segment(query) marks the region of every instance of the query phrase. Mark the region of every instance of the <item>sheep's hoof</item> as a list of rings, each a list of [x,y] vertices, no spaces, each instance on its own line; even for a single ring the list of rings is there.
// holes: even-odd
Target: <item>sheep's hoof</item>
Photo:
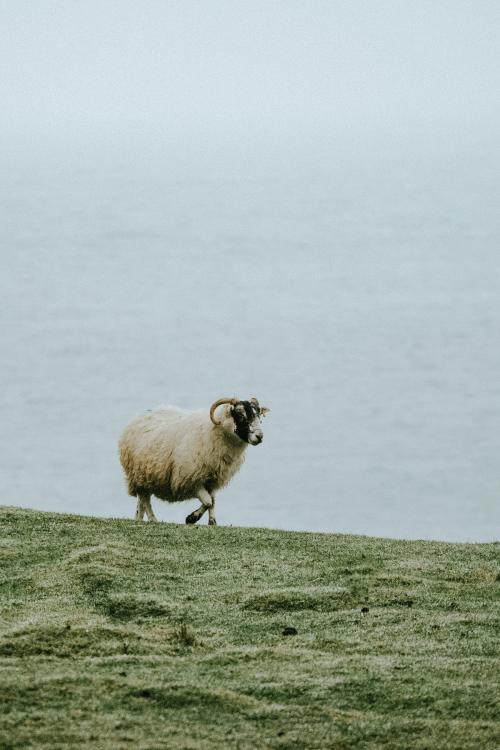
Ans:
[[[187,524],[194,524],[199,520],[199,516],[197,516],[194,512],[192,513],[186,517],[185,522]]]
[[[208,524],[209,525],[217,525],[217,523],[215,518],[211,519],[209,519]]]

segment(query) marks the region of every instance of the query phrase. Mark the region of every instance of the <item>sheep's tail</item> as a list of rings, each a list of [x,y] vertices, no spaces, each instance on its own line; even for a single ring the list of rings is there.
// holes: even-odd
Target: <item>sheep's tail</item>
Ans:
[[[127,479],[128,494],[133,497],[137,497],[140,493],[139,494],[139,489],[135,483],[129,479]]]

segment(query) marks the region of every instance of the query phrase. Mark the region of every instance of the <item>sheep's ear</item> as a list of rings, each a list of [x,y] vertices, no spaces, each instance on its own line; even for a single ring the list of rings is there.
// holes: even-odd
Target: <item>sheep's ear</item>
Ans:
[[[270,409],[266,407],[260,407],[260,416],[263,417],[264,417],[269,413]]]

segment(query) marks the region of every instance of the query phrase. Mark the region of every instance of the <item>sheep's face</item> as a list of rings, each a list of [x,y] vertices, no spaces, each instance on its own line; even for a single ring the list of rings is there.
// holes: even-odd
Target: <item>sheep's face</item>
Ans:
[[[260,444],[263,439],[263,433],[261,423],[261,418],[269,411],[264,407],[260,407],[257,399],[253,398],[249,401],[240,401],[231,407],[231,416],[235,424],[234,432],[241,440],[249,444],[254,445]]]

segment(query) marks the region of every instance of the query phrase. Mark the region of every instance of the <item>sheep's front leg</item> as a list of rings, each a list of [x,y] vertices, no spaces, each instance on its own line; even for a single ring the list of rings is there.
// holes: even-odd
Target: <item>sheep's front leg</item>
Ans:
[[[212,492],[211,496],[212,498],[212,504],[209,508],[208,510],[209,516],[208,524],[211,525],[216,525],[215,510],[215,496]]]
[[[196,510],[190,514],[186,518],[186,524],[195,524],[202,517],[206,510],[211,508],[213,504],[212,498],[209,492],[203,487],[198,490],[196,496],[201,502],[201,506]]]

